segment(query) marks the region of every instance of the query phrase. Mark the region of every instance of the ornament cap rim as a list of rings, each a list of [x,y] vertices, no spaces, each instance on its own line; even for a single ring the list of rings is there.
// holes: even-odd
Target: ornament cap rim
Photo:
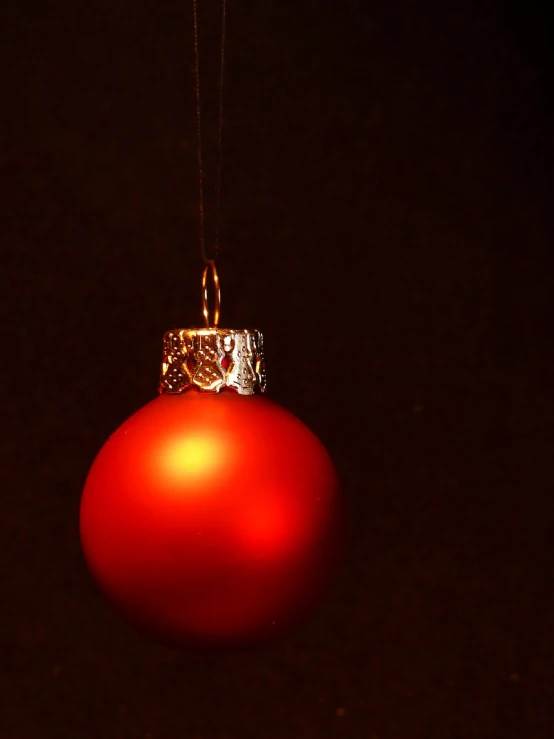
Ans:
[[[237,334],[261,334],[260,330],[255,328],[242,328],[220,327],[221,326],[213,327],[209,327],[191,326],[193,327],[179,328],[174,328],[169,330],[164,333],[164,337],[170,334],[185,332],[194,332],[200,335],[221,333],[226,334],[230,333]]]

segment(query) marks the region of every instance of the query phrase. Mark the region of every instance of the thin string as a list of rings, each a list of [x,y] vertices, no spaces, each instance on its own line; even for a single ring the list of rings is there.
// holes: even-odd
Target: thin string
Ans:
[[[216,177],[216,183],[215,198],[216,202],[214,252],[214,258],[219,253],[219,249],[220,212],[221,206],[222,166],[222,150],[223,128],[223,102],[225,59],[226,31],[226,0],[222,0],[220,55],[219,99],[218,147],[218,155]]]
[[[204,200],[204,180],[202,150],[202,134],[201,117],[200,94],[199,55],[198,22],[197,0],[193,0],[194,40],[195,69],[196,113],[197,135],[197,156],[199,180],[199,234],[202,257],[206,261],[205,247]]]
[[[199,185],[199,219],[200,245],[202,257],[205,263],[214,262],[219,250],[222,168],[223,111],[223,99],[225,60],[226,24],[226,0],[222,0],[221,7],[221,33],[220,56],[219,95],[217,161],[215,183],[215,204],[214,245],[212,257],[208,256],[206,248],[205,221],[205,182],[202,147],[202,131],[200,79],[199,38],[198,27],[198,0],[193,0],[194,51],[195,63],[196,120],[197,130],[197,154]]]

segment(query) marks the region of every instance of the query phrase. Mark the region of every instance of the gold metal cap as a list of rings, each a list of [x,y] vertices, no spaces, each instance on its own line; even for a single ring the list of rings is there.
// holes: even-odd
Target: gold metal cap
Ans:
[[[214,328],[199,329],[192,328],[171,330],[164,335],[164,355],[159,388],[159,392],[178,394],[194,388],[203,392],[217,393],[223,390],[231,390],[243,395],[251,395],[265,392],[266,381],[262,333],[256,330],[241,330]]]
[[[202,311],[206,325],[204,329],[191,328],[168,331],[164,336],[164,354],[159,389],[160,393],[178,394],[193,389],[216,394],[222,390],[232,390],[244,396],[266,391],[266,380],[262,333],[256,330],[218,328],[221,300],[218,274],[213,259],[206,262],[202,278]],[[207,285],[209,272],[211,273],[214,296],[214,306],[210,316]]]

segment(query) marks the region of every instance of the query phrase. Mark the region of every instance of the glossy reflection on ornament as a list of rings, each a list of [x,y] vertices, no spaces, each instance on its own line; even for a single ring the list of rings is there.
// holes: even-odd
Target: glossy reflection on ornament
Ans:
[[[169,478],[174,478],[179,483],[190,483],[196,479],[201,479],[208,472],[213,475],[221,471],[227,459],[227,450],[217,435],[204,432],[193,434],[189,431],[183,433],[182,437],[172,438],[163,441],[163,447],[160,451],[159,462],[159,469],[156,470],[157,474],[165,475]],[[179,487],[179,492],[188,492],[190,488]]]

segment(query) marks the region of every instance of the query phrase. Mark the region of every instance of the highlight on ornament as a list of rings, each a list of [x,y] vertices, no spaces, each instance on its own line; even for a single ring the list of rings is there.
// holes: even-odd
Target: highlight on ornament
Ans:
[[[213,262],[204,269],[202,288],[205,327],[175,330],[165,333],[158,396],[124,422],[103,445],[88,474],[81,502],[80,528],[83,551],[90,570],[104,596],[127,622],[151,639],[172,647],[240,646],[258,643],[283,633],[307,617],[324,596],[339,563],[343,531],[343,513],[336,470],[322,443],[297,417],[267,397],[262,333],[256,330],[219,328],[220,298],[218,273]],[[208,311],[207,279],[211,273],[215,293],[214,310]]]

